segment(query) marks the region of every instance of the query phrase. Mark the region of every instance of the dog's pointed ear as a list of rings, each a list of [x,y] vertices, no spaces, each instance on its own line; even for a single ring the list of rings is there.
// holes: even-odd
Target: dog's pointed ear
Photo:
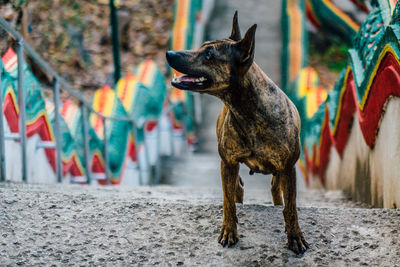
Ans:
[[[241,35],[239,26],[238,21],[238,11],[236,11],[233,18],[232,29],[231,34],[229,38],[230,39],[234,41],[239,41],[241,39]]]
[[[240,61],[242,65],[249,67],[253,63],[255,50],[255,34],[257,26],[257,24],[255,24],[249,28],[244,37],[244,38],[237,43],[238,48],[240,52]]]

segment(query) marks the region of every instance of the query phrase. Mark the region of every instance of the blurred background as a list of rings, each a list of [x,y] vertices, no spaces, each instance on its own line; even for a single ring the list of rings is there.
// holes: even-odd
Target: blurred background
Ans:
[[[128,265],[182,265],[243,266],[370,266],[399,266],[400,169],[400,1],[394,0],[57,0],[0,0],[0,200],[0,265]],[[297,207],[301,228],[311,247],[302,257],[287,249],[281,206],[274,207],[269,191],[271,176],[251,174],[244,164],[239,170],[244,182],[244,205],[236,205],[240,242],[232,248],[226,249],[216,242],[223,215],[220,164],[216,139],[216,120],[223,104],[216,98],[174,89],[170,83],[175,74],[166,64],[165,51],[196,49],[206,40],[226,39],[230,35],[233,15],[237,9],[242,34],[256,22],[255,62],[295,103],[301,118],[301,154],[297,165]]]

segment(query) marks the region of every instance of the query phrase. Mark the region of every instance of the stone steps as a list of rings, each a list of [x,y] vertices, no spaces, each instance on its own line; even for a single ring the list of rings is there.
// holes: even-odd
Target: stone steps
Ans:
[[[201,265],[268,266],[272,265],[301,266],[319,265],[324,266],[367,265],[378,266],[397,266],[400,253],[400,232],[398,228],[400,210],[354,208],[351,203],[338,192],[315,191],[299,198],[301,202],[305,201],[305,207],[300,202],[298,209],[300,225],[311,247],[303,256],[297,256],[286,248],[286,236],[284,232],[282,207],[273,207],[268,200],[247,199],[244,205],[237,205],[240,240],[233,248],[224,248],[216,242],[222,217],[222,205],[221,192],[215,188],[175,186],[133,187],[110,187],[67,185],[44,185],[0,183],[0,265],[48,265],[52,264],[71,265],[168,265]]]

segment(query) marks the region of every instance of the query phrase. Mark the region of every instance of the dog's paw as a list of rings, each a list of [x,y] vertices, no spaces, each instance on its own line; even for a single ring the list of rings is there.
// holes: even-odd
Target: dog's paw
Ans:
[[[293,234],[289,234],[287,235],[288,241],[288,248],[297,254],[302,254],[309,248],[309,244],[306,242],[302,232],[298,232],[300,233]]]
[[[236,227],[231,227],[224,225],[222,225],[218,241],[224,248],[227,244],[229,248],[230,247],[234,245],[238,242],[239,239]]]

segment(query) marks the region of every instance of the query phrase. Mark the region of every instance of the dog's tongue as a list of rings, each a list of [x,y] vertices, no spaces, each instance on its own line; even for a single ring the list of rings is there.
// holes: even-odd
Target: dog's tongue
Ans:
[[[187,76],[183,76],[179,78],[181,79],[180,80],[184,82],[195,82],[196,80],[196,78],[194,77]]]

